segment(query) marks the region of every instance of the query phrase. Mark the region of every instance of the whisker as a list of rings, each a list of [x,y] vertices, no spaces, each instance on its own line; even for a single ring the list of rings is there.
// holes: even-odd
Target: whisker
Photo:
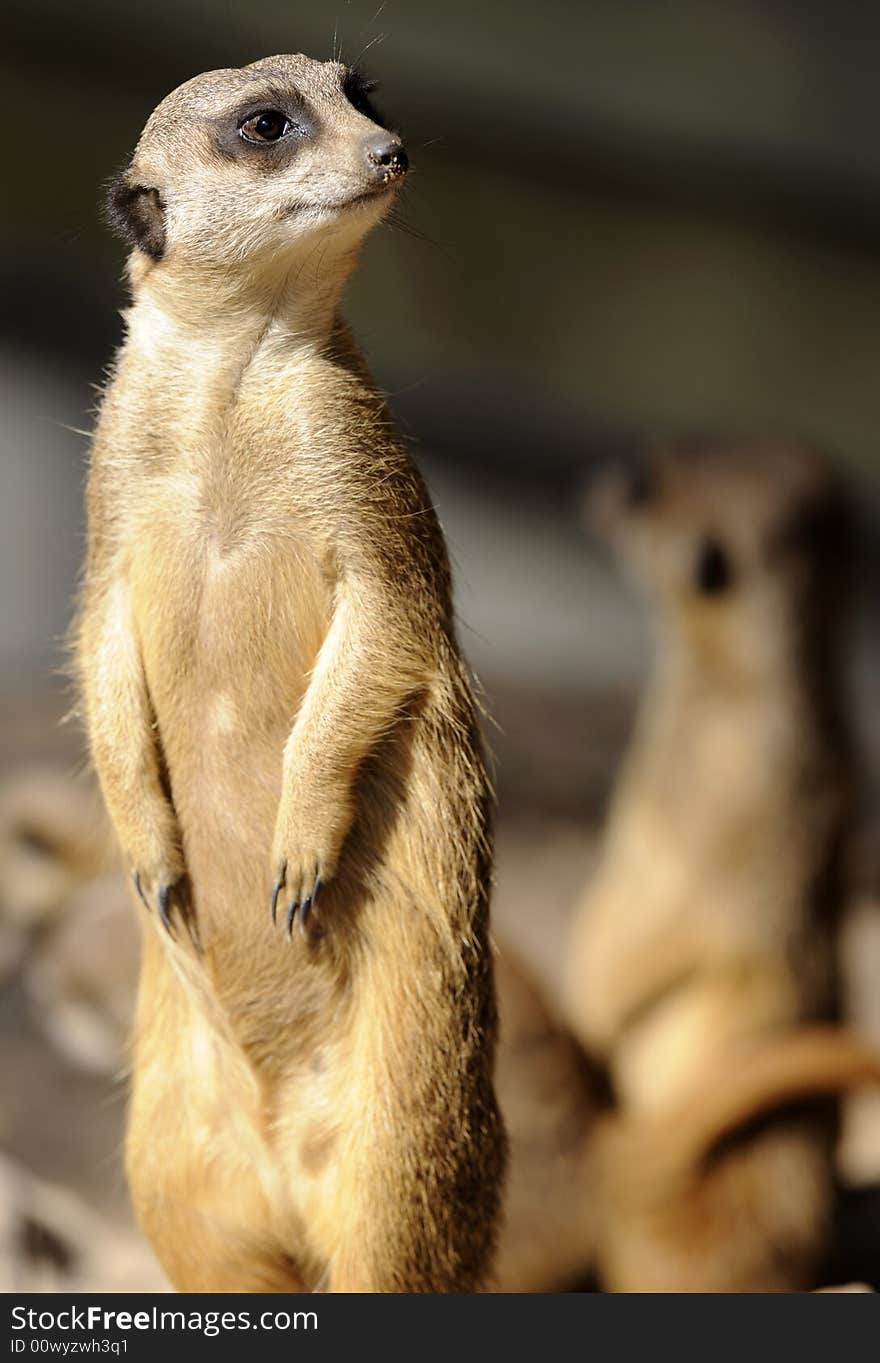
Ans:
[[[351,65],[357,68],[365,55],[373,46],[385,40],[386,33],[379,33],[369,40],[361,50],[357,57]]]
[[[388,390],[387,395],[392,400],[416,390],[424,385],[427,381],[427,376],[424,376],[398,389]]]
[[[440,251],[445,250],[436,239],[402,219],[395,211],[391,210],[387,215],[385,220],[391,228],[411,237]]]
[[[94,431],[89,431],[75,427],[57,419],[43,416],[41,419],[56,427],[89,439],[94,435]]]

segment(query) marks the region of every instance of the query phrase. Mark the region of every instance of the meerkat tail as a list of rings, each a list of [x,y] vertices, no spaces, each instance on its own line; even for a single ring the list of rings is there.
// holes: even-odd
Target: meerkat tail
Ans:
[[[614,1118],[614,1136],[621,1141],[620,1155],[631,1142],[641,1150],[652,1146],[649,1175],[653,1181],[691,1181],[714,1146],[745,1124],[795,1102],[830,1097],[867,1084],[880,1084],[880,1052],[841,1027],[816,1025],[798,1028],[727,1060],[723,1078],[702,1083],[688,1098],[656,1118],[620,1122]]]

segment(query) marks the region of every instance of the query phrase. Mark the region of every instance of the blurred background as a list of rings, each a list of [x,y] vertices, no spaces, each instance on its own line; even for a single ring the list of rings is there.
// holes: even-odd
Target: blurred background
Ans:
[[[340,0],[236,6],[228,0],[155,0],[148,6],[93,0],[32,0],[7,12],[0,68],[11,114],[2,150],[6,208],[0,236],[0,446],[0,749],[7,799],[65,804],[63,780],[82,765],[81,732],[60,722],[70,704],[63,645],[83,549],[82,491],[95,385],[121,336],[123,250],[99,221],[102,182],[126,159],[149,112],[168,90],[196,72],[290,50],[359,63],[382,84],[375,102],[404,133],[414,168],[395,225],[376,232],[348,294],[347,313],[434,492],[453,555],[463,644],[489,695],[500,799],[498,920],[549,983],[555,980],[568,907],[583,882],[649,655],[648,632],[632,598],[577,523],[578,492],[589,468],[646,432],[798,433],[826,448],[851,479],[859,506],[863,589],[850,671],[865,774],[854,875],[861,927],[853,955],[880,968],[872,940],[880,731],[877,726],[878,408],[880,345],[880,90],[876,78],[880,9],[828,0],[483,0]],[[82,1044],[47,1033],[40,1000],[62,985],[28,975],[46,928],[46,847],[14,817],[4,885],[0,1030],[6,1079],[0,1112],[0,1147],[9,1158],[9,1199],[55,1198],[56,1218],[91,1216],[135,1255],[118,1157],[124,1097],[112,1042],[85,1029]],[[854,1124],[851,1165],[861,1179],[880,1178],[877,1119]],[[52,1282],[65,1246],[32,1227],[36,1258]],[[870,1011],[870,979],[862,973],[860,1005]]]

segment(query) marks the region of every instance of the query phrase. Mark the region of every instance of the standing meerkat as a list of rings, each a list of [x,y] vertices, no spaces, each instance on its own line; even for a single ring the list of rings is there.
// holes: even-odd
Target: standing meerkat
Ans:
[[[634,1283],[735,1289],[808,1284],[825,1241],[832,1200],[833,1113],[772,1113],[772,1074],[783,1110],[792,1085],[802,1099],[809,1087],[803,1052],[764,1067],[763,1053],[806,1023],[835,1021],[838,1009],[835,919],[840,897],[840,855],[848,802],[849,758],[839,675],[847,517],[844,495],[820,458],[797,446],[756,445],[744,448],[686,443],[652,453],[632,478],[610,480],[596,499],[595,514],[653,607],[658,653],[614,800],[600,864],[574,921],[567,971],[567,1013],[590,1052],[608,1064],[622,1117],[614,1172],[615,1141],[605,1142],[613,1263],[604,1265],[611,1285],[632,1286],[639,1231],[627,1245],[628,1212],[615,1216],[614,1187],[626,1185],[635,1149],[634,1187],[658,1183],[648,1223],[668,1192],[656,1148],[659,1130],[683,1131],[687,1111],[700,1113],[695,1149],[707,1150],[743,1123],[747,1104],[734,1117],[713,1114],[713,1086],[721,1102],[725,1080],[747,1096],[752,1054],[764,1087],[754,1109],[766,1116],[765,1127],[713,1165],[675,1156],[690,1178],[676,1229],[657,1237],[653,1277],[642,1262]],[[855,1081],[846,1042],[841,1043],[839,1089]],[[830,1047],[816,1094],[831,1090],[834,1046]],[[682,1229],[688,1218],[704,1232],[688,1241]]]
[[[491,802],[471,681],[456,644],[446,546],[422,479],[392,431],[388,412],[336,311],[365,233],[381,219],[408,167],[404,147],[369,105],[369,85],[344,65],[285,55],[194,77],[156,108],[110,198],[112,219],[132,245],[127,332],[101,403],[88,486],[89,547],[77,638],[78,666],[92,754],[108,809],[143,905],[143,958],[135,1027],[127,1166],[136,1212],[173,1284],[184,1290],[470,1291],[484,1283],[492,1250],[505,1143],[492,1087],[495,1006],[488,936]]]

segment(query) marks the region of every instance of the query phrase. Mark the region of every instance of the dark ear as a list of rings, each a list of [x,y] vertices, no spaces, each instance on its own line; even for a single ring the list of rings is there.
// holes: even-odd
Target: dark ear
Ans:
[[[704,595],[714,596],[723,594],[731,588],[734,576],[733,569],[728,553],[717,539],[707,535],[699,544],[695,568],[694,583],[697,590]]]
[[[115,232],[131,245],[137,247],[156,260],[162,259],[165,249],[166,241],[164,204],[157,189],[131,183],[126,172],[121,172],[110,184],[106,198],[105,211],[108,223]]]

